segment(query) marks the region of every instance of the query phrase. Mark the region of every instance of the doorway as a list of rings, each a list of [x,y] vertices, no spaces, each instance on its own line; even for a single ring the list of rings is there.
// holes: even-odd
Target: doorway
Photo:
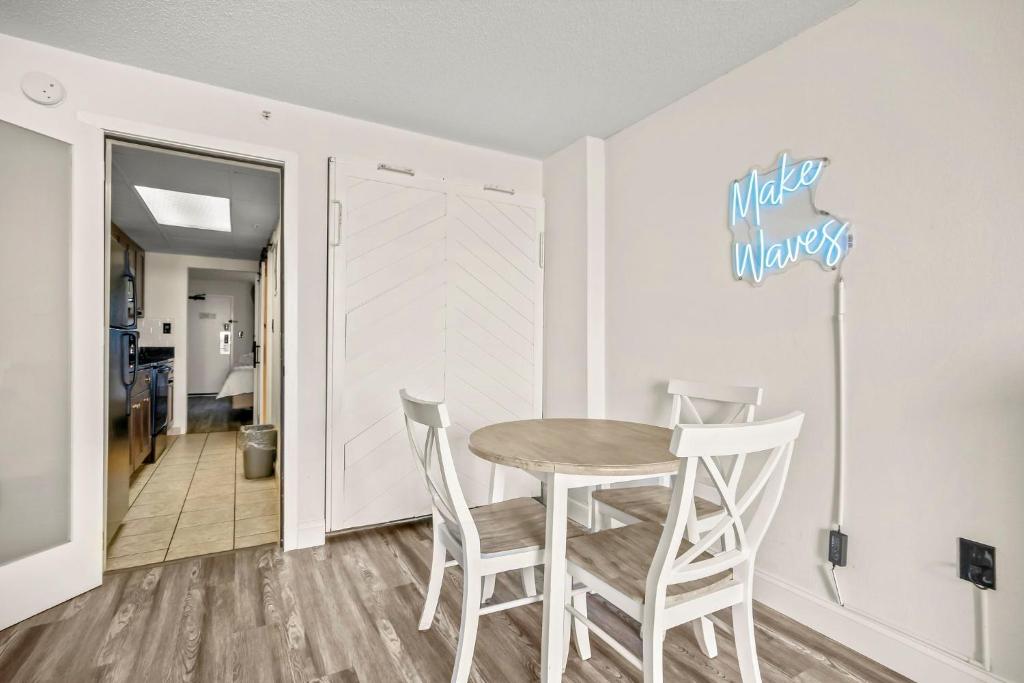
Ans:
[[[108,380],[107,529],[106,570],[130,567],[281,541],[281,421],[266,423],[257,438],[242,432],[253,424],[256,374],[262,374],[261,330],[254,324],[269,245],[280,243],[283,172],[280,166],[121,139],[107,138],[107,211],[110,233],[110,329],[124,344],[112,346],[111,368],[128,370]],[[270,371],[266,383],[280,388],[281,378]],[[280,270],[274,272],[276,288],[282,287]],[[266,313],[280,320],[280,309]]]
[[[235,322],[233,314],[234,297],[230,295],[199,293],[189,295],[188,310],[188,376],[189,396],[217,394],[232,368],[232,339],[231,328]],[[195,288],[190,275],[190,290]]]
[[[259,400],[258,379],[267,368],[255,354],[263,346],[262,331],[257,326],[261,273],[210,269],[189,269],[189,320],[188,335],[189,361],[188,432],[238,431],[243,425],[269,422],[260,418],[255,408]]]

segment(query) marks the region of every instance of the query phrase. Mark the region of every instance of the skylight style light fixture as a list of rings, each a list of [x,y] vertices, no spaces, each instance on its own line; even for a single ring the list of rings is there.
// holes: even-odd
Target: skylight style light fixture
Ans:
[[[141,186],[134,186],[158,224],[162,225],[228,232],[232,231],[229,198],[188,193]]]

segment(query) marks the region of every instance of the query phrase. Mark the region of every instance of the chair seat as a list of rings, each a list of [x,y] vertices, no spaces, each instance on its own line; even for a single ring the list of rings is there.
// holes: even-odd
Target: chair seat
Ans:
[[[640,604],[644,603],[647,576],[653,561],[664,527],[659,523],[645,522],[572,538],[567,541],[567,559],[569,563],[602,579],[613,588]],[[732,583],[732,572],[728,570],[705,578],[667,586],[667,597],[674,602],[683,602]],[[680,555],[686,552],[693,545],[684,539],[679,548]],[[700,560],[713,559],[706,551],[699,556]]]
[[[593,499],[615,509],[620,510],[643,522],[654,522],[664,525],[670,506],[672,489],[666,486],[650,485],[646,486],[615,488],[593,491]],[[723,512],[723,507],[705,499],[694,497],[697,519],[713,516]]]
[[[496,503],[488,504],[471,509],[471,515],[476,525],[480,537],[481,553],[485,554],[544,547],[546,531],[546,507],[532,498],[517,498]],[[567,537],[571,538],[586,533],[584,528],[569,520],[567,527]]]

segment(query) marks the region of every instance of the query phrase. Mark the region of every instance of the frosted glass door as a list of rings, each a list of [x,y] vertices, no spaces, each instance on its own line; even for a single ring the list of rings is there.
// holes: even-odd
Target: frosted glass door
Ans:
[[[72,145],[0,120],[0,226],[3,238],[0,260],[0,317],[6,329],[0,336],[0,394],[3,404],[0,413],[0,565],[70,542],[70,436],[69,392],[70,386],[69,305]]]
[[[3,325],[0,335],[0,630],[101,584],[104,552],[105,412],[106,340],[106,249],[103,213],[103,132],[78,121],[72,111],[41,108],[25,100],[0,94],[0,319]]]

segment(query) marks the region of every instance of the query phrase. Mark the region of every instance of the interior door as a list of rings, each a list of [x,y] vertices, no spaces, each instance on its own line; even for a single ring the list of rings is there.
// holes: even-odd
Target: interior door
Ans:
[[[329,267],[331,327],[329,412],[329,523],[332,530],[375,524],[429,513],[429,498],[406,437],[397,391],[402,388],[425,398],[446,398],[454,423],[449,432],[462,486],[471,506],[486,502],[491,467],[466,451],[466,440],[473,429],[494,422],[540,416],[540,269],[537,249],[542,216],[539,200],[497,201],[469,188],[456,189],[443,182],[410,178],[383,171],[344,169],[332,174],[338,203],[332,205]],[[534,479],[513,473],[506,484],[509,495],[535,495],[539,488]]]
[[[233,297],[225,295],[207,295],[205,300],[190,300],[188,306],[188,331],[187,386],[189,394],[218,394],[231,369],[232,322]]]
[[[103,221],[103,134],[55,110],[0,96],[0,226],[4,247],[0,252],[0,317],[10,327],[0,338],[0,573],[0,630],[98,585],[102,576],[104,539],[104,414],[106,250]]]
[[[470,432],[493,423],[542,417],[542,323],[543,277],[540,248],[543,225],[543,205],[539,199],[518,197],[468,188],[453,188],[449,193],[445,342],[446,354],[445,393],[453,424],[448,431],[454,456],[461,465],[460,474],[470,505],[486,503],[491,465],[467,451]],[[506,473],[506,497],[538,494],[537,480],[515,469]]]

